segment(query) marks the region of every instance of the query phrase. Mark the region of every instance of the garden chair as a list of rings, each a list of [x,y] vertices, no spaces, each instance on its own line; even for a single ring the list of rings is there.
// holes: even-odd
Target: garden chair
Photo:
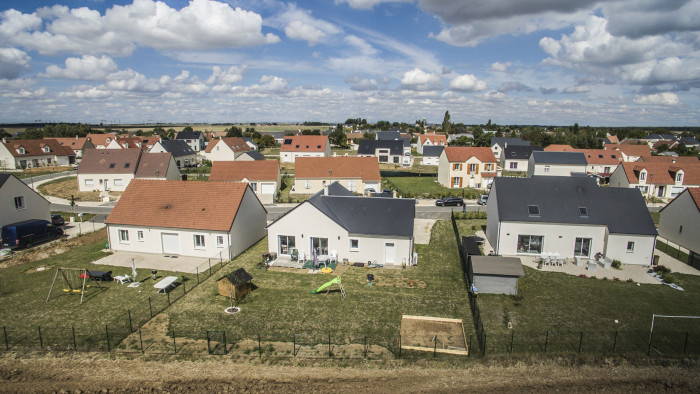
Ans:
[[[291,260],[294,261],[298,261],[299,255],[299,253],[297,249],[292,249],[291,254]]]

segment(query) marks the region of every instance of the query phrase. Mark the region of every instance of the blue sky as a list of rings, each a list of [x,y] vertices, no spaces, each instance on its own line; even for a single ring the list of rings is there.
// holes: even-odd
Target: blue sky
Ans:
[[[533,1],[511,0],[308,0],[296,2],[273,0],[188,0],[166,1],[140,0],[5,0],[0,7],[0,122],[64,121],[69,122],[252,122],[342,121],[351,117],[410,122],[423,118],[439,124],[447,110],[455,123],[541,124],[611,126],[700,126],[700,2],[688,0],[543,0]]]

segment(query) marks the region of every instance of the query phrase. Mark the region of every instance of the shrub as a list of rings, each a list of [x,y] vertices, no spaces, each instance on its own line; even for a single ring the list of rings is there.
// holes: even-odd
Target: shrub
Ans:
[[[663,265],[658,265],[653,268],[653,270],[656,272],[661,274],[666,273],[670,273],[671,271],[671,270]]]
[[[669,272],[662,272],[661,274],[661,278],[667,283],[673,284],[677,284],[679,285],[680,283],[677,277],[671,273]]]
[[[614,259],[611,264],[612,267],[619,270],[620,268],[621,270],[621,261]]]

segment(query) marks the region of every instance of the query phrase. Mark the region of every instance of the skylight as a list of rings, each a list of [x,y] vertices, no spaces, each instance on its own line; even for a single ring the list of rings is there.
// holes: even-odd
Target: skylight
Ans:
[[[128,162],[124,164],[124,168],[129,168],[130,166],[130,162],[129,164]]]
[[[588,216],[588,212],[586,207],[579,207],[579,215],[583,217],[587,217]]]
[[[540,212],[539,207],[538,205],[528,205],[528,214],[531,216],[540,216]]]
[[[115,163],[110,163],[109,168],[112,169],[110,168],[115,168]]]

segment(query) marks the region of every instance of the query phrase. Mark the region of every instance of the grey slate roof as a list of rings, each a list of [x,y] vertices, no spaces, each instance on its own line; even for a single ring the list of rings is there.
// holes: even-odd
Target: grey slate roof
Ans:
[[[495,256],[471,256],[472,271],[474,275],[512,276],[521,277],[525,275],[520,258]]]
[[[195,153],[185,141],[176,139],[177,140],[164,140],[160,142],[163,147],[166,151],[171,153],[175,158],[185,156],[191,155],[195,155]]]
[[[203,135],[201,131],[184,131],[177,133],[177,134],[175,138],[181,140],[191,140],[203,138]]]
[[[443,151],[444,150],[444,146],[424,146],[423,149],[423,156],[428,157],[439,157]]]
[[[339,225],[347,230],[349,234],[366,235],[412,237],[415,217],[415,199],[395,199],[368,197],[356,197],[336,181],[328,187],[330,195],[324,195],[322,191],[309,198],[307,201]]]
[[[218,279],[220,280],[224,278],[228,279],[233,285],[237,287],[249,282],[254,278],[242,268],[241,268]]]
[[[519,145],[513,146],[510,145],[504,149],[503,156],[505,160],[529,160],[530,154],[534,151],[543,151],[543,148],[540,146],[521,146]]]
[[[255,160],[265,160],[265,156],[261,153],[258,151],[246,151],[241,154],[241,156],[244,155],[246,155],[254,159]]]
[[[676,140],[676,137],[670,134],[651,134],[646,137],[643,139],[652,140]]]
[[[656,235],[657,232],[641,193],[637,188],[599,187],[594,179],[587,177],[534,176],[530,178],[495,177],[492,189],[496,191],[495,197],[500,221],[548,223],[606,225],[610,233]],[[540,216],[531,216],[527,210],[531,204],[539,207]],[[587,216],[580,216],[579,207],[586,207]]]
[[[1,173],[0,176],[0,188],[2,187],[7,180],[8,179],[12,176],[11,174],[3,173]]]
[[[376,132],[376,136],[377,140],[397,140],[401,138],[400,132],[396,131],[378,131],[380,132]]]
[[[685,144],[690,145],[696,145],[700,144],[700,142],[694,137],[682,137],[680,141]]]
[[[399,140],[363,140],[358,141],[358,155],[375,155],[376,149],[390,149],[390,155],[403,155],[403,142]]]
[[[557,164],[580,165],[587,165],[587,161],[585,155],[580,152],[561,152],[539,151],[533,151],[532,156],[535,163],[540,164]]]
[[[508,146],[529,146],[531,142],[523,140],[519,138],[503,137],[492,137],[491,139],[490,146],[492,147],[497,144],[502,147]]]

